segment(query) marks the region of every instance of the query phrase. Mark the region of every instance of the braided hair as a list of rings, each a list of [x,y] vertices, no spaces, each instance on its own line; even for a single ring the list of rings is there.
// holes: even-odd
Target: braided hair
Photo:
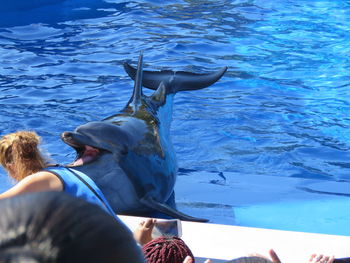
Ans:
[[[192,257],[194,263],[195,260],[194,257],[190,249],[183,240],[177,237],[173,236],[162,236],[151,241],[144,245],[142,249],[147,262],[150,263],[182,263],[184,259],[188,256]]]

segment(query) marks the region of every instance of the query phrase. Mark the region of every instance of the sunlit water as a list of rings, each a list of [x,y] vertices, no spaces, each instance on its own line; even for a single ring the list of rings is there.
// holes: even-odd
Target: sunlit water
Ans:
[[[151,70],[165,69],[208,72],[227,65],[230,69],[219,82],[205,90],[178,93],[175,99],[172,134],[180,168],[194,170],[323,179],[337,181],[350,181],[350,122],[349,61],[350,41],[349,28],[350,4],[346,1],[323,0],[315,1],[289,0],[201,1],[128,1],[52,1],[53,5],[31,8],[25,5],[21,11],[12,7],[8,0],[7,10],[0,10],[0,119],[1,135],[23,129],[36,130],[43,138],[43,145],[57,162],[67,163],[73,160],[75,155],[72,149],[59,140],[59,135],[89,121],[98,120],[116,113],[125,105],[131,94],[133,84],[121,66],[125,60],[135,63],[140,51],[144,50],[145,68]],[[2,170],[0,190],[6,189],[9,184]]]

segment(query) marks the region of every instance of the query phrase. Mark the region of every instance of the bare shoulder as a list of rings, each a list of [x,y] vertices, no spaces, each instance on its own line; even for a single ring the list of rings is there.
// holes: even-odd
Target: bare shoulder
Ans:
[[[57,178],[57,176],[52,173],[48,171],[40,171],[38,172],[28,176],[29,177],[38,178],[42,178],[42,179],[46,178],[50,179],[51,178]]]
[[[51,173],[46,171],[42,171],[35,173],[28,176],[23,179],[14,186],[5,192],[0,195],[0,199],[5,198],[11,197],[17,195],[25,193],[33,192],[48,191],[62,191],[63,187],[62,183],[58,177]]]
[[[28,191],[49,191],[51,190],[56,191],[60,191],[64,188],[61,181],[57,176],[50,172],[46,171],[40,171],[38,172],[30,175],[21,180],[18,184],[22,185],[26,188],[31,189]]]
[[[30,175],[23,179],[24,180],[28,178],[28,182],[32,184],[39,185],[39,188],[44,188],[44,190],[56,190],[60,191],[64,188],[63,187],[61,180],[54,174],[50,172],[46,171],[41,171]]]

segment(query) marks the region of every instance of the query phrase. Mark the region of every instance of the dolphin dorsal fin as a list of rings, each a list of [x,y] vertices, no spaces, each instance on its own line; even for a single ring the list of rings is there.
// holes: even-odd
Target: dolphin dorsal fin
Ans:
[[[151,95],[151,99],[156,102],[161,104],[161,105],[165,104],[166,100],[166,94],[167,96],[166,87],[163,81],[159,84],[159,86],[155,92]]]
[[[136,105],[140,105],[142,96],[142,87],[143,69],[143,51],[141,51],[139,57],[137,69],[135,79],[134,88],[132,98],[132,104],[136,106]]]

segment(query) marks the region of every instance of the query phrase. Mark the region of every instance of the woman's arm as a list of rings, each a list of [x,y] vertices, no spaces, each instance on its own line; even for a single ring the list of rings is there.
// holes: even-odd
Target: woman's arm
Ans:
[[[58,177],[51,173],[46,171],[42,171],[28,176],[23,179],[14,186],[5,192],[0,195],[0,199],[11,197],[15,196],[20,194],[33,192],[50,191],[62,191],[63,187],[62,183]]]

